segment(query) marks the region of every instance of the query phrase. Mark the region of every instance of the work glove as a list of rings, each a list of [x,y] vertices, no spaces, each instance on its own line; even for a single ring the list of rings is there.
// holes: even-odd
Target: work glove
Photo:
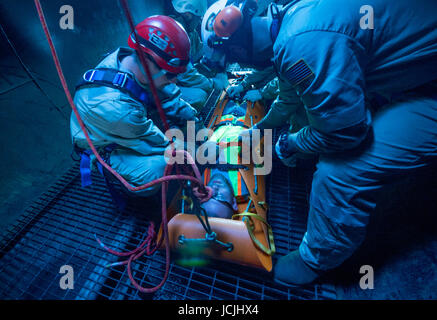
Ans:
[[[214,89],[221,91],[227,88],[229,84],[228,78],[226,73],[218,73],[212,80]]]
[[[172,83],[170,83],[159,90],[165,97],[170,99],[175,97],[181,95],[181,93],[180,89],[176,84]]]
[[[258,90],[249,90],[244,97],[243,100],[247,100],[253,102],[255,102],[262,99],[263,98],[260,91]]]
[[[285,133],[280,136],[276,144],[275,149],[276,154],[283,164],[289,167],[296,167],[297,159],[297,154],[298,150],[296,146],[296,135],[294,134]]]
[[[243,92],[244,92],[244,87],[240,84],[241,85],[233,86],[227,89],[227,92],[230,98],[234,98],[238,96]]]

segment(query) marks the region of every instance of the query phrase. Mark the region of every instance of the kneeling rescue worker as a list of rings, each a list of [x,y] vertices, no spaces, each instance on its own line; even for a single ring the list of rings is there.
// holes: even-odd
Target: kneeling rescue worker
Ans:
[[[127,41],[130,48],[119,48],[109,55],[94,69],[87,71],[78,86],[74,101],[96,148],[103,153],[109,165],[132,185],[140,186],[163,176],[166,161],[163,154],[170,143],[163,133],[162,123],[154,122],[150,117],[155,108],[147,77],[135,49],[141,49],[145,54],[147,63],[157,90],[162,99],[167,119],[172,127],[184,127],[188,121],[198,121],[195,110],[187,103],[178,97],[169,97],[164,95],[162,88],[175,81],[177,75],[186,72],[189,61],[190,43],[187,33],[179,23],[166,16],[151,16],[135,26],[136,37],[132,34]],[[71,133],[74,146],[82,151],[88,148],[87,142],[74,114],[71,115]],[[160,189],[158,185],[141,191],[140,196],[148,196]]]
[[[280,96],[287,95],[287,104],[274,104],[266,117],[255,126],[260,130],[282,126],[296,111],[296,105],[303,104],[307,113],[309,125],[294,133],[281,136],[276,145],[277,155],[282,159],[290,159],[301,153],[319,155],[319,162],[313,179],[307,228],[298,250],[280,258],[274,268],[275,281],[288,284],[303,284],[312,282],[325,272],[338,266],[351,256],[364,240],[368,223],[383,188],[393,181],[422,167],[430,166],[437,156],[437,24],[437,2],[425,0],[409,1],[369,0],[364,3],[374,8],[374,28],[363,28],[361,8],[364,2],[356,0],[310,0],[294,1],[280,10],[273,3],[266,17],[253,16],[254,10],[247,10],[257,4],[254,0],[224,2],[213,24],[216,32],[233,25],[234,31],[226,37],[209,42],[215,44],[214,50],[224,55],[229,63],[236,62],[256,67],[261,58],[273,61],[280,80],[284,85],[280,86]],[[213,19],[208,11],[204,19]]]

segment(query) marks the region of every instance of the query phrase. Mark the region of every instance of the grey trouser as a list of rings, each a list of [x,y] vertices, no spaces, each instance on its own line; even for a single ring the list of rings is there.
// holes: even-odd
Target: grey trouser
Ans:
[[[414,173],[415,170],[429,165],[436,160],[437,152],[437,93],[412,93],[406,94],[387,105],[373,116],[373,139],[363,152],[340,155],[321,156],[313,180],[307,229],[299,249],[301,256],[311,267],[321,270],[328,270],[338,266],[350,256],[364,240],[369,217],[375,207],[383,187],[395,179]]]

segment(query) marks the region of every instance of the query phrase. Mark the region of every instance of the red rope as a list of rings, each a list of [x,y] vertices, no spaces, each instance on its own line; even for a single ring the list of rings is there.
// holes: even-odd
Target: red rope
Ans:
[[[148,235],[146,239],[135,249],[131,251],[127,252],[122,252],[116,251],[106,246],[100,239],[95,236],[98,243],[106,250],[110,253],[117,256],[124,257],[137,254],[140,250],[142,250],[145,246],[150,244],[154,239],[156,235],[154,228],[154,224],[155,223],[151,222],[148,229]]]
[[[157,184],[162,184],[162,223],[163,235],[153,249],[151,247],[156,236],[153,224],[149,227],[148,236],[139,247],[129,252],[120,252],[113,250],[106,246],[96,237],[99,244],[109,252],[119,256],[129,256],[127,263],[128,273],[132,283],[139,291],[153,293],[162,287],[168,277],[170,262],[170,249],[168,233],[168,225],[166,207],[166,195],[169,182],[175,180],[186,180],[194,182],[197,185],[210,197],[212,193],[211,189],[204,186],[198,169],[189,153],[183,150],[179,151],[173,150],[173,156],[179,152],[183,152],[184,156],[192,167],[195,177],[187,175],[170,175],[173,165],[167,165],[163,177],[138,187],[133,187],[119,174],[106,163],[101,157],[92,143],[85,125],[81,118],[73,100],[60,64],[58,56],[50,33],[47,24],[40,1],[34,0],[38,15],[49,45],[56,69],[68,101],[73,111],[84,134],[89,146],[99,163],[110,172],[129,190],[134,192],[146,189]],[[136,260],[145,253],[151,255],[161,246],[163,239],[165,243],[166,253],[166,269],[164,277],[160,284],[153,288],[143,288],[138,285],[133,278],[130,270],[132,261]],[[142,52],[139,53],[140,59],[148,76],[154,98],[162,119],[164,126],[169,128],[149,69]],[[129,21],[130,26],[134,28],[129,9],[125,0],[121,0]],[[124,264],[127,262],[122,262],[118,264]]]
[[[141,50],[137,48],[136,51],[139,57],[145,71],[151,88],[152,94],[162,122],[164,126],[165,131],[169,130],[169,126],[160,100],[149,68],[145,57],[145,53]],[[130,27],[132,33],[135,38],[135,43],[140,43],[137,38],[137,35],[135,31],[135,26],[126,0],[120,0]]]

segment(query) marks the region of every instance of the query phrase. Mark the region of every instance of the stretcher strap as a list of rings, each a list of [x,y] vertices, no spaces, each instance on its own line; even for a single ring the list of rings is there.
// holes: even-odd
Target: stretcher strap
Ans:
[[[266,220],[257,214],[248,212],[244,212],[242,213],[233,215],[232,218],[233,219],[237,217],[243,217],[243,222],[245,222],[247,228],[250,236],[255,245],[263,252],[271,257],[275,254],[276,250],[273,236],[273,232],[271,227]],[[267,248],[255,237],[254,232],[255,227],[252,217],[263,223],[267,228],[268,232],[268,236],[269,248]]]
[[[91,161],[90,157],[91,153],[92,152],[86,151],[81,154],[80,165],[81,183],[84,188],[88,186],[92,185],[91,168]]]
[[[192,210],[194,206],[194,204],[192,198],[184,195],[180,197],[180,200],[186,201],[188,203],[190,210]]]

